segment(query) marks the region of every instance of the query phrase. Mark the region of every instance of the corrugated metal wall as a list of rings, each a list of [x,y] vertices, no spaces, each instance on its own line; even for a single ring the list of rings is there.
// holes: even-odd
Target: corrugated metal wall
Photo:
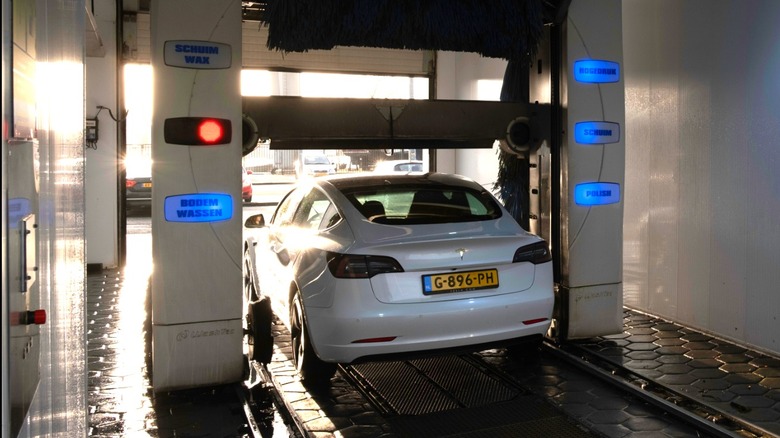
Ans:
[[[27,196],[37,191],[37,199],[26,200],[34,207],[37,239],[26,257],[36,257],[35,278],[21,300],[17,279],[7,278],[8,249],[3,250],[3,283],[2,287],[3,337],[2,431],[4,437],[87,436],[87,356],[86,261],[84,167],[89,154],[84,142],[85,98],[85,1],[70,2],[14,2],[14,11],[9,10],[12,2],[3,2],[3,110],[2,207],[4,227],[2,245],[8,245],[7,233],[21,230],[8,222],[9,179],[25,181],[28,185],[19,190]],[[13,104],[30,104],[35,110],[35,141],[9,141],[6,122],[12,121],[10,103],[13,96]],[[16,330],[8,324],[15,324],[9,303],[29,302],[28,310],[46,310],[46,323],[30,331]],[[35,64],[29,88],[14,88],[4,73],[20,66],[11,63],[12,43],[18,63],[28,59]],[[15,403],[27,394],[9,394],[9,380],[31,382],[35,392],[27,412],[23,411],[24,403]],[[9,334],[28,342],[21,355],[10,349]],[[9,169],[10,157],[29,156],[35,158],[25,162],[30,167]],[[40,353],[37,369],[34,359],[22,362],[23,370],[10,364],[21,357],[35,357],[36,350]],[[11,24],[18,33],[11,38]],[[9,294],[17,295],[12,302]],[[36,376],[40,381],[35,389]]]
[[[624,238],[625,304],[773,352],[780,352],[780,171],[780,29],[775,22],[780,15],[780,3],[774,0],[718,0],[658,1],[624,0],[623,12],[626,94],[626,172]]]

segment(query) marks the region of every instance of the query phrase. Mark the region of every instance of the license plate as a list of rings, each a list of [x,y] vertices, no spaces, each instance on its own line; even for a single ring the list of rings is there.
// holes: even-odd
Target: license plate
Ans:
[[[489,270],[468,271],[429,275],[422,276],[423,292],[426,295],[432,294],[454,292],[475,290],[482,289],[497,288],[499,285],[498,273],[496,269],[487,269]]]
[[[147,183],[142,183],[142,187],[145,188],[150,188],[152,187],[152,183],[150,182],[145,182]]]

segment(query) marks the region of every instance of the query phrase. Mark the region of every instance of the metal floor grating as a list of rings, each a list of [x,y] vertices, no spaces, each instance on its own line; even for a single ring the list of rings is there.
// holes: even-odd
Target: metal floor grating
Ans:
[[[351,366],[346,369],[378,406],[385,407],[385,415],[395,434],[402,437],[456,437],[460,438],[537,436],[572,437],[592,436],[543,399],[526,391],[516,384],[494,372],[488,373],[484,366],[470,355],[440,357],[400,362],[368,363]]]
[[[595,436],[571,422],[557,410],[540,398],[527,394],[522,395],[511,401],[493,404],[469,409],[462,409],[439,412],[416,416],[397,416],[389,419],[394,431],[399,437],[449,437],[468,438],[487,437],[491,438],[510,437],[554,437],[559,438]]]
[[[387,414],[410,415],[419,415],[452,409],[477,407],[510,400],[523,392],[520,388],[489,375],[469,361],[459,356],[449,356],[400,362],[381,362],[360,364],[349,367],[351,373],[355,373],[358,381],[369,392],[381,394],[382,401],[378,405],[389,407]]]

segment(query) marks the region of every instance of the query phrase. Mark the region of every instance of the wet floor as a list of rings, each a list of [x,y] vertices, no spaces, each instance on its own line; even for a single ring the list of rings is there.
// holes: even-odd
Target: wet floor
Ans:
[[[128,218],[127,253],[127,264],[124,270],[110,269],[88,276],[87,295],[89,437],[106,437],[150,436],[155,437],[231,437],[252,436],[237,391],[243,387],[237,384],[154,394],[148,370],[149,357],[145,340],[146,302],[149,277],[152,273],[150,219],[142,216]],[[253,382],[254,412],[259,422],[258,427],[263,437],[290,437],[290,431],[274,408],[271,388],[261,382]]]

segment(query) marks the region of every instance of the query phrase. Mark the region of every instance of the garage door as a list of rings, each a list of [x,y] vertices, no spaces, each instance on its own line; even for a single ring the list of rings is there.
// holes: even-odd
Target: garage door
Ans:
[[[328,51],[314,50],[304,53],[286,53],[268,50],[266,46],[268,28],[257,22],[242,22],[243,67],[253,69],[380,74],[412,76],[431,76],[434,71],[434,51],[384,49],[359,47],[338,47]],[[142,13],[124,15],[125,62],[150,63],[150,15]]]

